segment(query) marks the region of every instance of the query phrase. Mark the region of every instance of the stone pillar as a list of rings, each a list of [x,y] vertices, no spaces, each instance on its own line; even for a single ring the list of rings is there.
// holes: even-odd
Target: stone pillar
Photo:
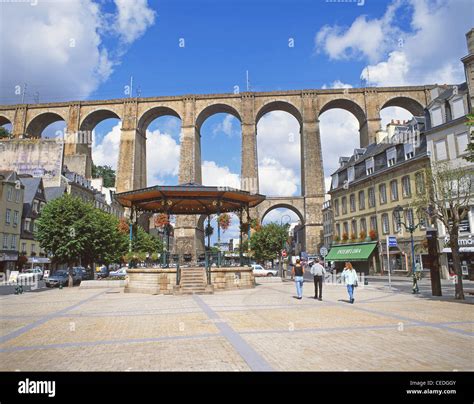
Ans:
[[[374,118],[368,119],[363,123],[359,130],[360,134],[360,146],[364,148],[370,144],[376,142],[376,135],[377,131],[381,130],[381,120],[380,116]]]
[[[120,143],[119,157],[117,169],[116,184],[117,192],[123,192],[146,187],[146,135],[137,129],[137,104],[135,100],[124,102],[124,111],[122,123]]]
[[[200,134],[195,125],[195,100],[192,98],[183,98],[184,112],[182,122],[182,129],[180,149],[179,178],[179,184],[192,182],[202,184],[201,165],[201,159]],[[185,216],[179,215],[176,219],[175,238],[174,249],[173,253],[182,254],[191,254],[193,262],[196,260],[196,251],[203,250],[204,242],[204,233],[198,229],[198,221],[199,217],[194,215]]]
[[[71,170],[87,178],[92,178],[92,156],[91,152],[92,144],[92,131],[80,131],[79,127],[80,119],[80,104],[71,104],[69,108],[68,116],[66,124],[66,132],[64,135],[65,148],[64,149],[64,164]]]
[[[15,138],[19,138],[25,135],[26,128],[27,106],[25,105],[21,105],[15,109],[14,119],[12,123],[12,133]]]
[[[242,164],[241,169],[241,189],[253,193],[259,193],[258,166],[256,130],[256,126],[254,108],[254,97],[250,94],[242,94],[242,120],[241,124],[242,134],[242,155],[241,160]]]
[[[302,111],[303,121],[301,129],[302,167],[302,184],[301,186],[305,204],[304,233],[304,248],[308,253],[313,254],[319,252],[319,246],[323,244],[323,227],[322,212],[325,190],[323,164],[318,116],[317,109],[317,99],[309,94],[303,94],[302,103]]]

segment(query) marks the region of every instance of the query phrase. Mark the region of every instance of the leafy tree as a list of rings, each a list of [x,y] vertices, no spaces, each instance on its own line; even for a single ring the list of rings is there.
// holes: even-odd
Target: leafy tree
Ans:
[[[112,169],[111,166],[106,165],[102,166],[96,166],[94,163],[92,166],[92,176],[93,178],[97,178],[102,177],[103,179],[103,185],[106,187],[114,187],[115,185],[116,175],[115,170]]]
[[[0,127],[0,139],[2,139],[7,138],[7,139],[12,137],[12,134],[5,128],[1,126]]]
[[[151,255],[152,253],[163,252],[163,243],[158,237],[148,234],[142,227],[138,226],[134,230],[134,237],[132,247],[132,251],[140,253],[147,253]]]
[[[255,258],[259,261],[270,259],[273,259],[279,256],[282,246],[287,239],[288,235],[288,224],[284,225],[280,225],[276,223],[272,223],[260,227],[260,230],[254,232],[251,237],[250,241],[251,249],[253,252]]]
[[[448,163],[437,163],[431,169],[426,169],[426,192],[420,195],[416,201],[419,210],[425,211],[430,218],[434,221],[439,220],[444,226],[449,237],[449,244],[451,248],[453,260],[453,264],[457,279],[455,287],[455,299],[464,300],[464,296],[458,240],[460,224],[462,220],[466,218],[469,210],[473,202],[473,178],[474,172],[472,166],[454,166]]]

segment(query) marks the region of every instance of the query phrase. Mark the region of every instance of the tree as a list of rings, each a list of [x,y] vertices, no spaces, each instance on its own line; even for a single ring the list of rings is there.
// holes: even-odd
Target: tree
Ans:
[[[470,140],[467,148],[466,151],[468,151],[468,155],[462,158],[470,162],[474,162],[474,143],[472,137],[472,129],[470,129],[470,133],[469,134]],[[468,122],[465,124],[470,127],[474,125],[474,114],[469,114],[468,116],[467,114]]]
[[[251,249],[253,252],[255,258],[259,261],[276,258],[279,257],[282,247],[288,236],[288,224],[282,226],[276,223],[269,223],[271,224],[261,226],[259,230],[254,232],[251,237],[250,242]]]
[[[0,127],[0,139],[8,139],[12,137],[12,134],[5,128],[1,126]]]
[[[163,251],[163,244],[161,240],[157,237],[153,236],[148,233],[141,227],[137,225],[136,232],[134,230],[134,236],[132,244],[132,248],[133,252],[151,254]]]
[[[420,195],[416,202],[419,210],[423,210],[433,220],[438,220],[444,225],[448,237],[453,259],[453,264],[457,279],[455,289],[455,299],[464,300],[464,296],[458,240],[459,230],[461,221],[466,217],[473,201],[473,166],[459,165],[455,166],[448,163],[436,163],[431,169],[427,169],[425,173],[426,192]]]
[[[102,177],[103,179],[103,186],[106,187],[114,187],[115,185],[116,175],[115,170],[112,169],[111,166],[106,165],[102,166],[96,166],[94,163],[92,166],[92,176],[93,178],[97,178]]]

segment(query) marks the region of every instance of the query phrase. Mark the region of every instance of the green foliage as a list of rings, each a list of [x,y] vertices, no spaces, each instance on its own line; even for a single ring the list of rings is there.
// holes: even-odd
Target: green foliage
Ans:
[[[472,137],[472,133],[469,134],[470,138],[470,141],[466,150],[467,152],[468,150],[468,155],[462,158],[470,162],[474,162],[474,143]],[[474,114],[469,114],[468,116],[467,114],[468,120],[469,121],[465,124],[468,126],[474,126]]]
[[[12,134],[5,128],[1,126],[0,127],[0,139],[2,139],[7,138],[7,139],[12,137]]]
[[[113,170],[110,166],[104,165],[106,166],[97,166],[93,164],[92,169],[92,177],[95,178],[102,177],[103,179],[103,186],[108,187],[114,187],[115,185],[116,175],[115,170]]]
[[[134,237],[132,245],[132,250],[137,253],[142,253],[146,254],[161,253],[163,250],[163,244],[161,240],[157,237],[151,235],[146,232],[142,227],[138,226],[139,227],[134,228]]]
[[[251,249],[255,258],[259,261],[275,258],[280,252],[284,243],[287,239],[288,235],[288,225],[280,225],[276,223],[271,223],[267,225],[261,226],[260,230],[253,233],[250,240]]]

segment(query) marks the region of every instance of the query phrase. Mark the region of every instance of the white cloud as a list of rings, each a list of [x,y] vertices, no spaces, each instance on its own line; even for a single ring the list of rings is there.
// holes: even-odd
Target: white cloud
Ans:
[[[126,2],[120,1],[117,9],[118,29],[125,32],[114,32],[107,28],[111,18],[103,13],[99,4],[89,0],[69,0],[67,1],[38,1],[35,6],[27,2],[5,2],[1,5],[0,22],[0,49],[2,56],[0,63],[0,86],[3,90],[1,102],[21,102],[21,94],[15,94],[15,86],[28,85],[26,101],[33,102],[33,94],[39,92],[39,101],[74,99],[83,99],[92,93],[99,85],[110,77],[114,66],[120,62],[120,57],[126,50],[123,44],[118,46],[120,51],[109,40],[107,48],[103,43],[108,34],[123,37],[122,42],[129,46],[150,24],[150,19],[145,11],[147,3]],[[137,10],[130,11],[130,6]]]
[[[322,87],[322,89],[327,89],[331,88],[338,89],[348,88],[352,88],[354,87],[350,84],[344,83],[343,82],[339,80],[336,80],[329,85],[329,86],[325,84]]]
[[[235,188],[240,189],[240,177],[237,173],[232,173],[227,166],[221,166],[217,165],[215,161],[203,161],[202,164],[202,181],[203,185],[216,186],[226,186]]]
[[[389,54],[387,61],[381,62],[373,66],[369,66],[364,69],[361,74],[361,78],[367,81],[371,85],[375,84],[380,85],[384,85],[384,83],[390,83],[391,86],[404,85],[407,83],[409,71],[409,62],[405,53],[398,51],[394,51]]]
[[[213,135],[216,135],[220,133],[223,133],[229,137],[232,137],[236,132],[233,127],[233,122],[237,120],[236,119],[235,117],[229,114],[226,114],[222,121],[214,126],[212,130]]]
[[[298,177],[292,169],[284,166],[281,161],[267,157],[259,160],[259,189],[261,194],[272,196],[291,196],[296,195],[298,187],[296,186],[300,182]]]
[[[180,146],[171,135],[156,130],[151,132],[147,130],[147,185],[150,186],[158,184],[170,184],[170,181],[174,186],[178,173],[179,166]],[[121,129],[121,122],[119,122],[112,130],[103,137],[102,142],[98,143],[94,131],[93,134],[93,140],[92,157],[95,165],[108,165],[117,170],[117,165],[119,152]]]
[[[155,22],[155,12],[148,7],[147,0],[115,0],[118,12],[116,19],[117,24],[116,29],[118,33],[122,38],[124,42],[129,44],[133,42],[138,38],[143,35],[146,30]]]

